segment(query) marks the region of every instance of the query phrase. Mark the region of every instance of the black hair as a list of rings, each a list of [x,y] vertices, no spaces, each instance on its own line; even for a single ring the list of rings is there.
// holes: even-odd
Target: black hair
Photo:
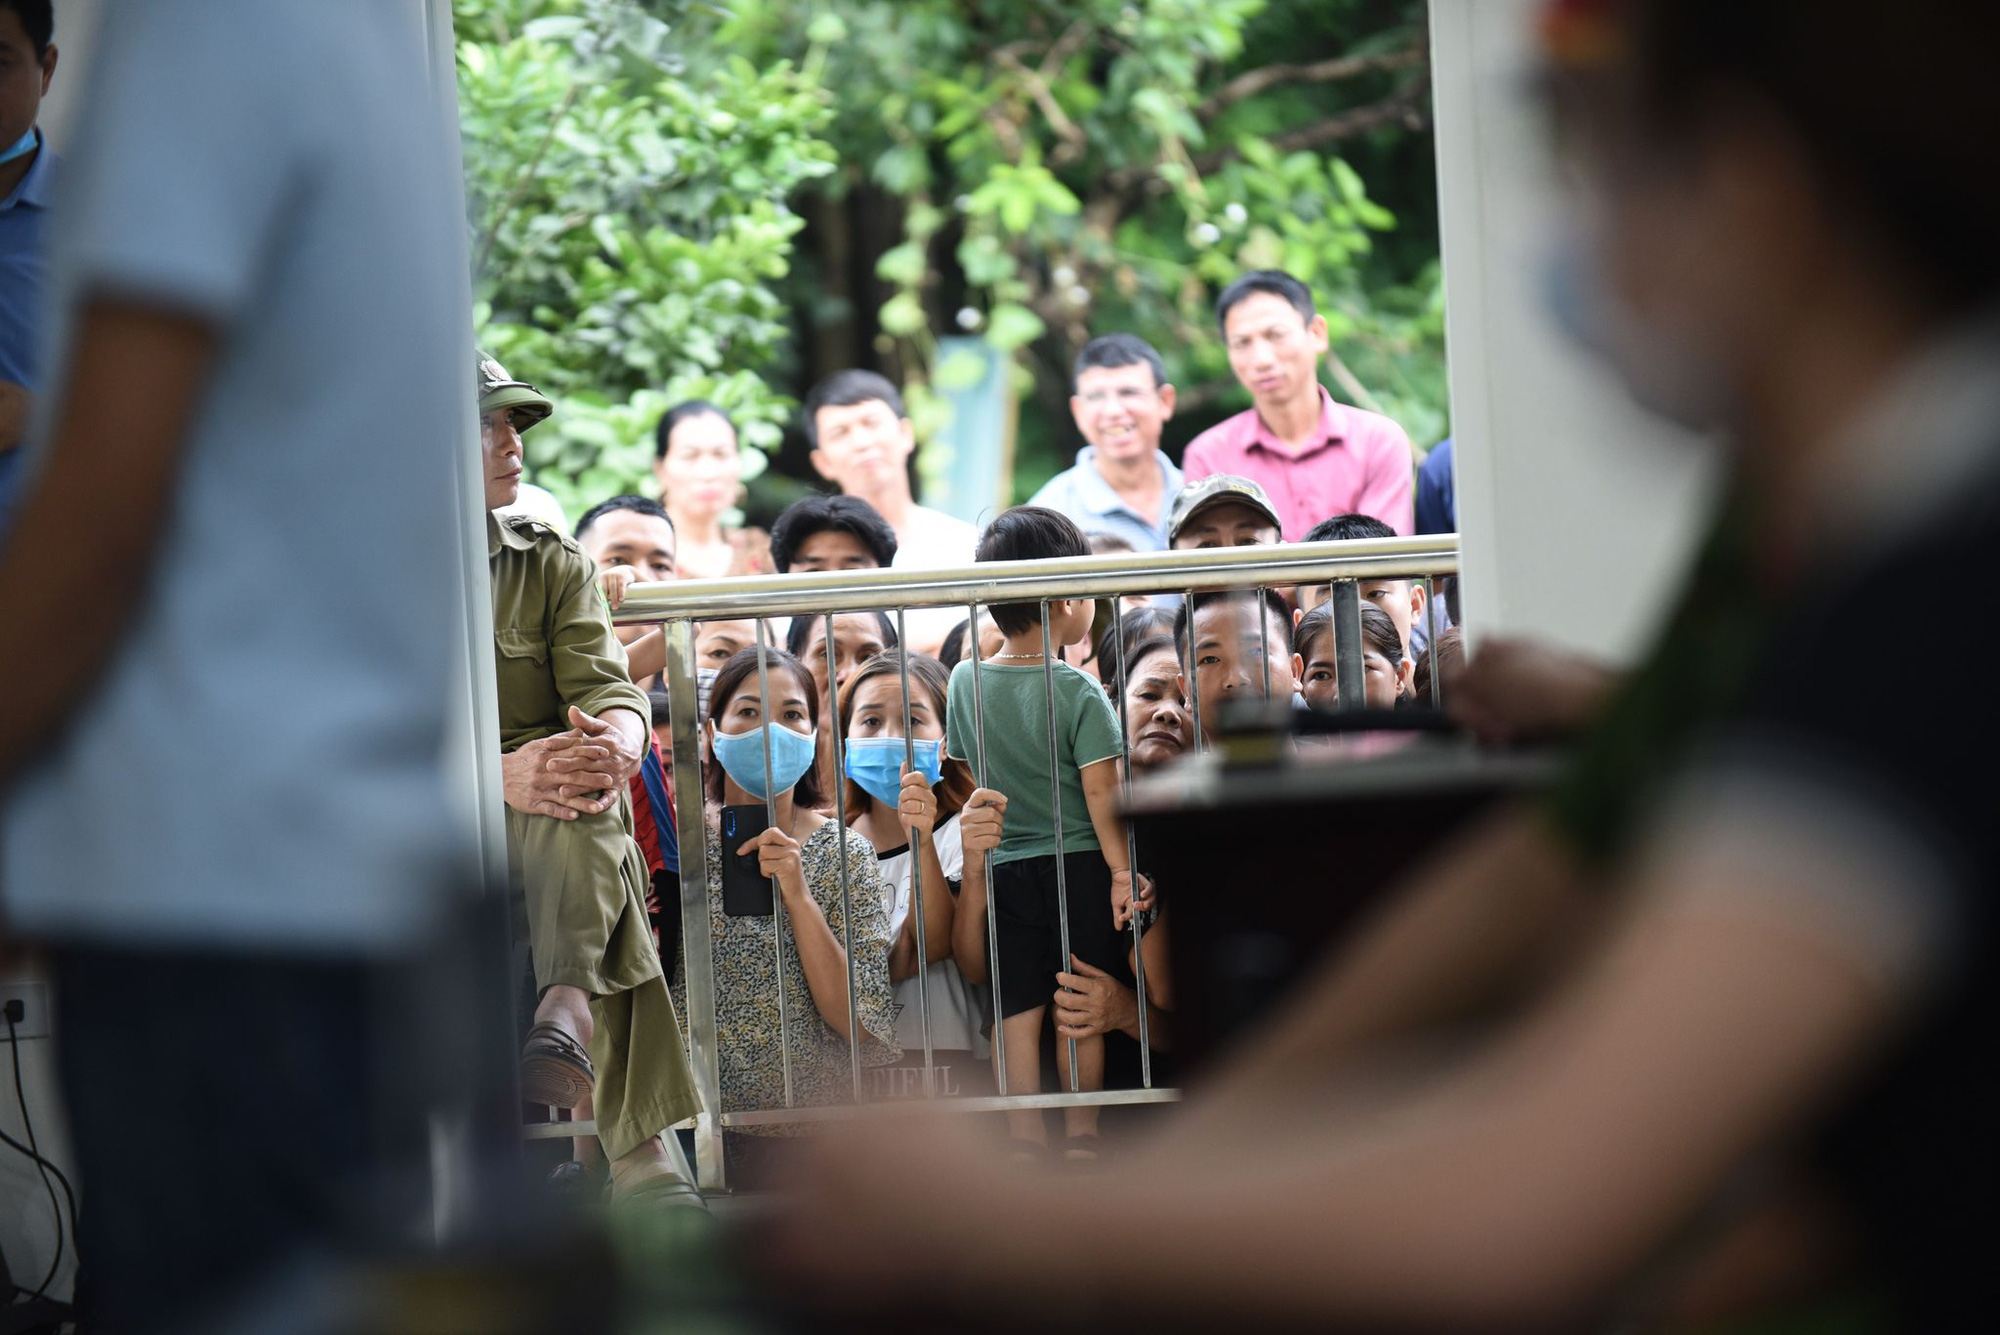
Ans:
[[[716,724],[741,683],[757,671],[759,649],[753,646],[737,651],[719,670],[709,692],[708,721]],[[810,671],[797,657],[783,650],[767,647],[762,651],[768,673],[789,672],[793,675],[805,695],[812,736],[818,737],[819,701]],[[826,800],[820,786],[818,764],[813,764],[791,791],[796,805],[809,809],[817,809]],[[710,761],[705,775],[704,792],[709,803],[719,806],[723,797],[724,772],[719,762]]]
[[[949,672],[964,656],[969,630],[969,619],[961,619],[944,637],[937,657],[939,661]]]
[[[1109,679],[1112,690],[1121,698],[1129,688],[1129,675],[1144,658],[1156,652],[1165,651],[1178,659],[1180,655],[1171,634],[1151,634],[1143,637],[1128,645],[1123,673],[1118,672],[1114,663]]]
[[[1255,270],[1241,276],[1227,286],[1217,300],[1216,317],[1219,329],[1226,331],[1226,316],[1234,306],[1251,295],[1265,293],[1282,297],[1300,315],[1302,322],[1309,324],[1316,315],[1316,308],[1310,288],[1296,277],[1279,270]]]
[[[1630,0],[1639,113],[1647,129],[1668,143],[1699,129],[1711,114],[1747,97],[1790,124],[1821,182],[1826,209],[1851,218],[1918,280],[1934,308],[1952,314],[1983,306],[2000,294],[2000,175],[1984,169],[1989,129],[2000,120],[2000,81],[1991,77],[1992,52],[2000,47],[2000,6],[1963,0],[1905,0],[1887,22],[1880,5],[1858,0]]]
[[[1303,541],[1312,542],[1397,537],[1393,527],[1373,516],[1359,513],[1349,513],[1326,519],[1315,525],[1305,536]]]
[[[713,402],[702,399],[683,401],[668,409],[656,427],[656,460],[663,460],[668,452],[671,434],[676,427],[685,422],[707,416],[719,417],[734,433],[737,427],[729,414]]]
[[[54,26],[52,0],[0,0],[0,5],[17,16],[32,47],[37,61],[44,59],[53,38]]]
[[[634,494],[624,494],[599,503],[587,510],[574,526],[572,537],[580,542],[587,530],[599,519],[609,513],[627,511],[666,521],[671,531],[673,527],[671,517],[661,503],[651,498]]]
[[[1247,602],[1255,596],[1267,618],[1276,617],[1283,628],[1290,628],[1290,607],[1274,589],[1264,588],[1254,591],[1241,589],[1199,592],[1186,599],[1175,615],[1173,623],[1173,637],[1177,652],[1185,665],[1188,660],[1191,629],[1195,614],[1204,607],[1216,604]],[[1279,641],[1287,639],[1282,629]]]
[[[1136,646],[1142,640],[1170,637],[1175,620],[1175,612],[1158,606],[1144,606],[1124,611],[1098,640],[1095,652],[1101,678],[1107,672],[1116,674],[1119,658],[1118,640],[1123,640],[1125,660],[1129,663]]]
[[[1413,699],[1426,705],[1429,701],[1432,674],[1436,672],[1455,676],[1464,665],[1464,651],[1462,634],[1455,626],[1438,634],[1416,661],[1413,676]]]
[[[778,517],[770,531],[770,548],[775,571],[787,573],[806,539],[822,531],[840,531],[854,536],[871,553],[879,567],[886,568],[893,563],[898,547],[897,535],[885,519],[865,500],[844,495],[810,495],[791,504]]]
[[[817,448],[818,442],[816,415],[819,409],[828,406],[850,406],[878,400],[890,407],[899,419],[908,416],[902,396],[890,381],[878,373],[860,369],[844,369],[825,377],[811,388],[802,406],[803,425],[809,444]]]
[[[1361,607],[1360,621],[1365,649],[1373,649],[1395,664],[1400,664],[1405,652],[1403,642],[1391,618],[1372,604],[1363,603]],[[1333,603],[1325,602],[1320,604],[1305,615],[1296,628],[1292,640],[1292,651],[1303,659],[1310,660],[1312,647],[1324,637],[1334,632]]]
[[[810,645],[814,627],[824,630],[825,614],[812,614],[792,617],[787,633],[785,648],[791,654],[803,659]],[[898,647],[899,641],[893,623],[886,613],[875,609],[872,614],[876,619],[886,649]],[[863,616],[872,613],[866,612],[836,613],[835,618],[848,615]]]
[[[1091,369],[1112,369],[1142,364],[1151,368],[1155,389],[1168,383],[1164,360],[1156,349],[1145,340],[1133,334],[1120,332],[1097,337],[1085,344],[1074,359],[1072,375],[1073,388],[1084,372]]]
[[[993,519],[980,536],[975,560],[982,562],[1018,561],[1089,555],[1089,544],[1074,522],[1061,513],[1044,507],[1023,505],[1010,508]],[[989,608],[996,626],[1004,635],[1017,635],[1041,623],[1040,603],[1036,602],[995,603]]]
[[[1101,531],[1094,531],[1086,534],[1086,540],[1092,554],[1103,554],[1125,552],[1136,553],[1136,548],[1130,540],[1118,534]]]

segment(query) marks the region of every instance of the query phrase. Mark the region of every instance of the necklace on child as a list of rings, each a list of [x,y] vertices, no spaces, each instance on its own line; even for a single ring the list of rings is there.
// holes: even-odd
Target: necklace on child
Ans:
[[[1006,653],[990,655],[990,660],[1015,660],[1024,661],[1041,659],[1043,655],[1037,651],[1033,653]]]

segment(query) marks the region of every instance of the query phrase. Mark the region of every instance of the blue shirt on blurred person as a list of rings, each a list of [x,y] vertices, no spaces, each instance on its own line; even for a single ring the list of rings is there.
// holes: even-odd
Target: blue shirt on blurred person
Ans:
[[[37,147],[26,174],[0,201],[0,382],[34,392],[39,384],[36,348],[46,269],[42,230],[60,159],[37,129]],[[4,531],[14,503],[22,451],[5,424],[7,411],[25,411],[11,406],[0,410],[0,533]]]

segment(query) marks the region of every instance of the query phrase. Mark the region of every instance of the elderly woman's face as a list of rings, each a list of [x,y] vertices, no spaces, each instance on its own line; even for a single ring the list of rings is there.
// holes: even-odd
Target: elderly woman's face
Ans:
[[[1192,723],[1179,684],[1179,667],[1173,651],[1159,648],[1129,665],[1125,704],[1131,760],[1135,771],[1153,768],[1182,756],[1192,744]]]

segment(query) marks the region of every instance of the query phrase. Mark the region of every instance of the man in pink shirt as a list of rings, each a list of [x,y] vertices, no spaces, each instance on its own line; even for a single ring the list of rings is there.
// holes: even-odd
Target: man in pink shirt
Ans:
[[[1318,361],[1330,346],[1326,320],[1315,311],[1311,292],[1303,282],[1281,271],[1261,270],[1244,274],[1224,291],[1216,306],[1233,373],[1251,394],[1254,406],[1199,435],[1187,448],[1183,466],[1187,483],[1218,473],[1239,475],[1259,482],[1277,510],[1285,541],[1299,541],[1319,521],[1348,512],[1373,515],[1404,536],[1414,532],[1413,455],[1406,432],[1388,417],[1336,402],[1317,380]]]

